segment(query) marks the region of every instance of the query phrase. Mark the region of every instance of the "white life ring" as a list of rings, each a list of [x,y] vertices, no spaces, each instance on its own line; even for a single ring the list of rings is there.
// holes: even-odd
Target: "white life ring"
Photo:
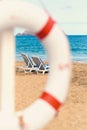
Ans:
[[[38,37],[43,44],[47,51],[50,68],[50,72],[48,76],[48,80],[45,88],[40,97],[30,106],[23,111],[23,122],[25,127],[27,127],[23,129],[32,130],[38,130],[44,127],[55,115],[59,109],[60,107],[64,102],[65,101],[70,82],[71,76],[71,63],[69,47],[67,38],[66,37],[54,20],[44,11],[41,9],[27,2],[17,2],[1,1],[0,4],[0,32],[1,32],[9,28],[22,27],[29,28],[31,34],[33,34]]]

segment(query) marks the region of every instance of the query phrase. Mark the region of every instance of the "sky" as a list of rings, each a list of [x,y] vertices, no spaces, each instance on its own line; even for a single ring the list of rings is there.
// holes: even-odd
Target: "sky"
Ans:
[[[87,35],[87,0],[19,0],[22,1],[30,2],[32,3],[43,8],[44,7],[46,8],[53,17],[58,23],[62,29],[62,31],[63,29],[65,33],[71,35],[85,35],[83,34]],[[19,32],[23,32],[24,29],[20,29],[18,27],[15,31],[15,33]]]

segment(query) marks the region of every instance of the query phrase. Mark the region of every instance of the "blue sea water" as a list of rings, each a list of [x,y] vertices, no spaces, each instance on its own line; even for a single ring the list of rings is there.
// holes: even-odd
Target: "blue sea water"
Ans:
[[[27,36],[17,36],[15,37],[16,41],[16,58],[17,62],[19,60],[23,60],[21,56],[21,53],[24,53],[28,55],[29,56],[39,56],[43,59],[47,59],[46,51],[45,50],[43,46],[38,39],[34,36],[30,35],[25,35]],[[69,35],[67,36],[69,41],[71,52],[72,60],[74,61],[87,62],[87,35]]]
[[[71,50],[72,60],[74,61],[87,62],[87,35],[72,35],[68,36],[69,41]]]

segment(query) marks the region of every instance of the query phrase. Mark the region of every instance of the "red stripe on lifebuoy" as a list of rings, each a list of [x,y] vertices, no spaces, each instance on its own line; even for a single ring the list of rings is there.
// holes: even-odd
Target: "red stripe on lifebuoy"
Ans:
[[[39,39],[43,39],[44,38],[48,35],[52,28],[55,23],[55,22],[50,16],[46,24],[45,25],[42,29],[42,30],[39,31],[36,35]]]
[[[60,102],[54,97],[50,94],[46,92],[43,92],[43,93],[40,98],[44,100],[50,104],[56,111],[59,109],[62,104],[61,102]]]
[[[58,67],[60,70],[68,69],[70,66],[68,63],[63,65],[61,64],[59,64]]]

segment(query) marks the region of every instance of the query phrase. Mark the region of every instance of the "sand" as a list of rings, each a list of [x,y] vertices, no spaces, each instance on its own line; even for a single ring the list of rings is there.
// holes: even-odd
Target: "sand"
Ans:
[[[56,117],[42,130],[87,130],[87,64],[81,63],[73,63],[73,70],[72,81],[70,87],[65,104],[62,106],[59,112]],[[21,110],[25,108],[33,102],[41,93],[45,86],[48,74],[42,75],[44,74],[37,74],[39,75],[33,74],[26,73],[28,74],[26,74],[22,72],[16,72],[16,90],[15,97],[16,107],[16,111],[17,111]],[[16,65],[20,65],[19,61]]]

